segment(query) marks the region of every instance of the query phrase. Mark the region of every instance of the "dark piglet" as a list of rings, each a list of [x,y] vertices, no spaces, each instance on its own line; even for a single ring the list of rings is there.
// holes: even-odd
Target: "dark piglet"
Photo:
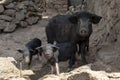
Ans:
[[[47,44],[38,48],[40,50],[42,50],[42,54],[45,58],[47,61],[47,62],[51,64],[51,72],[54,73],[56,71],[59,76],[59,68],[58,63],[62,61],[66,61],[69,60],[69,66],[68,67],[70,70],[75,63],[76,57],[75,59],[75,54],[77,50],[77,48],[76,44],[71,44],[73,43],[65,42],[67,43],[62,43],[54,45],[52,44]]]
[[[31,64],[32,58],[34,55],[38,55],[39,60],[40,59],[41,53],[39,52],[38,51],[36,48],[41,46],[41,40],[37,38],[35,38],[33,39],[27,43],[23,49],[16,50],[18,51],[18,52],[23,54],[23,58],[25,59],[25,63],[29,64],[27,65],[30,66]]]

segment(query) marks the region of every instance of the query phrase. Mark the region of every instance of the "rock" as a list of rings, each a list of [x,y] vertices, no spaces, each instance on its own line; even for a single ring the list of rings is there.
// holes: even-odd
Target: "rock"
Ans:
[[[5,27],[9,25],[9,22],[5,22],[4,20],[0,20],[0,32],[2,32],[3,31]]]
[[[20,3],[25,5],[23,6],[28,6],[29,5],[29,1],[25,0],[27,1],[23,1]]]
[[[10,22],[14,24],[19,24],[21,22],[19,21],[20,20],[14,19]]]
[[[12,17],[15,16],[16,10],[12,9],[8,9],[4,11],[4,14]]]
[[[9,16],[5,15],[0,15],[0,18],[1,20],[12,21],[13,18]]]
[[[90,71],[92,72],[88,74],[90,74],[90,80],[110,80],[108,76],[106,75],[108,74],[103,71],[94,72],[96,71]]]
[[[28,7],[28,11],[36,12],[34,11],[37,11],[33,8],[35,7],[30,6]]]
[[[110,80],[110,77],[114,76],[112,74],[112,72],[109,76],[108,74],[110,74],[105,72],[106,71],[93,71],[90,69],[91,65],[90,63],[89,65],[83,66],[73,70],[73,71],[66,73],[62,73],[58,76],[54,76],[48,75],[41,78],[38,80]],[[116,76],[117,78],[115,79],[119,79],[120,76],[120,75],[118,76],[117,74]]]
[[[14,9],[15,8],[15,4],[13,3],[11,3],[6,6],[5,7],[10,9]]]
[[[6,15],[0,15],[0,19],[2,20],[11,21],[12,19],[12,18]]]
[[[4,8],[3,5],[0,5],[0,13],[3,13],[4,12]]]
[[[9,73],[14,72],[13,70],[17,71],[16,72],[16,73],[20,71],[15,67],[15,65],[11,63],[11,61],[15,62],[15,59],[10,57],[6,58],[1,58],[0,56],[0,65],[1,69],[0,67],[0,72],[5,73],[5,72]],[[10,65],[5,65],[8,64]],[[14,70],[13,68],[14,65]],[[6,64],[3,64],[4,63]]]
[[[46,2],[47,6],[47,10],[50,9],[48,10],[52,12],[54,10],[55,12],[59,12],[62,13],[67,11],[68,6],[67,3],[68,5],[68,0],[47,0]]]
[[[23,3],[19,3],[15,6],[19,9],[23,9],[27,7],[23,4]]]
[[[86,72],[82,72],[81,74],[77,74],[72,76],[67,79],[68,80],[90,80],[90,74]]]
[[[109,73],[106,75],[110,78],[117,78],[120,79],[120,73],[115,72],[113,73]],[[113,79],[111,79],[111,80],[112,80]]]
[[[43,77],[38,80],[63,80],[61,79],[57,76],[53,75],[52,75],[47,75]],[[64,80],[66,79],[62,79]]]
[[[35,5],[32,1],[28,2],[31,4],[28,4],[34,8],[34,10],[39,11],[39,7]]]
[[[30,17],[25,20],[29,23],[27,24],[31,25],[37,23],[39,19],[39,17]]]
[[[21,21],[20,24],[21,27],[27,27],[28,25],[28,23],[24,21]]]
[[[16,12],[16,14],[15,18],[18,20],[24,20],[25,16],[24,12]]]
[[[5,26],[5,23],[4,23],[5,21],[4,20],[0,20],[0,29],[3,29],[3,27]],[[4,24],[3,23],[4,23]],[[3,25],[2,25],[3,24]]]
[[[27,11],[26,18],[33,17],[31,16],[35,17],[38,15],[34,12],[29,11],[28,13]]]
[[[40,1],[41,0],[34,0],[34,1],[37,5]]]
[[[6,33],[10,33],[14,31],[15,31],[16,27],[16,24],[11,23],[2,31]]]
[[[17,64],[17,62],[14,58],[10,57],[4,57],[6,58],[0,57],[0,80],[28,80],[26,79],[25,79],[21,77],[22,78],[19,77],[20,73],[19,69],[17,68],[15,64]]]
[[[14,0],[1,0],[0,3],[1,4],[8,4],[12,2]]]

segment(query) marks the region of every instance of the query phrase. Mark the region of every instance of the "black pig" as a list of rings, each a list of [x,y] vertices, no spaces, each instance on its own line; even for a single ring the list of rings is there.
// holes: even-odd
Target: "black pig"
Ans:
[[[81,12],[76,12],[75,14],[71,15],[58,15],[52,18],[49,22],[46,28],[47,42],[53,44],[55,40],[58,43],[70,42],[75,43],[79,45],[79,53],[81,53],[81,56],[83,64],[87,64],[87,62],[85,56],[87,52],[88,50],[89,52],[89,38],[92,32],[92,24],[98,24],[102,17],[95,14],[90,13],[85,11]]]
[[[31,62],[33,55],[37,55],[38,54],[39,59],[41,55],[41,53],[38,53],[38,50],[36,48],[41,46],[41,40],[37,38],[35,38],[33,39],[26,44],[24,49],[20,49],[17,51],[23,54],[23,58],[25,59],[25,63],[27,63],[29,67],[31,64]]]

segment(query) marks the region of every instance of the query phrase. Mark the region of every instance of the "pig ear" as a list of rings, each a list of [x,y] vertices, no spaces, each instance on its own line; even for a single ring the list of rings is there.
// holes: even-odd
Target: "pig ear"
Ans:
[[[102,18],[103,17],[93,14],[91,14],[91,20],[93,24],[98,24]]]
[[[20,53],[23,53],[23,50],[20,49],[16,50]]]
[[[78,21],[78,19],[76,15],[73,15],[69,17],[69,21],[74,24],[76,24]]]
[[[43,50],[43,46],[39,46],[41,47],[37,47],[36,50],[40,52],[44,51]]]
[[[59,50],[59,47],[52,45],[53,49],[53,52],[57,52],[55,51]]]

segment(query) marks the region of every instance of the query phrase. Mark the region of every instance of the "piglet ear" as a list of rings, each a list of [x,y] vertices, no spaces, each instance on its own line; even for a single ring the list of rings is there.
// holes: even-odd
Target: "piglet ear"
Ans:
[[[35,48],[38,52],[42,52],[43,50],[43,46],[42,46]]]
[[[76,15],[73,15],[69,17],[69,21],[74,24],[76,24],[78,21],[78,19]]]
[[[103,17],[93,14],[91,14],[91,20],[93,24],[98,24],[102,18]]]
[[[20,49],[16,50],[20,53],[23,53],[23,50]]]
[[[53,52],[57,52],[55,51],[59,50],[59,47],[53,45],[52,48],[53,46]]]

